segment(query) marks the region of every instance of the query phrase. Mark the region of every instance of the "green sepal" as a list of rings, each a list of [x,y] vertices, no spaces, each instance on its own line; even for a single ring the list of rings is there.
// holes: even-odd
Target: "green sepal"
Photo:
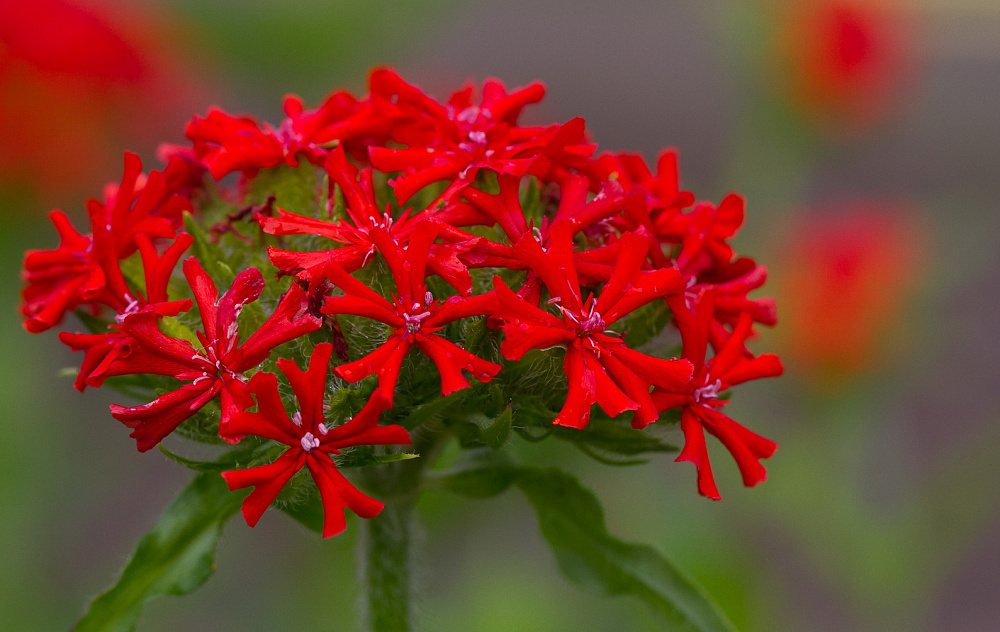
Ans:
[[[310,530],[321,535],[324,527],[325,515],[321,499],[318,493],[312,493],[303,500],[296,502],[276,503],[272,506],[280,510]],[[352,515],[348,512],[348,516]]]
[[[185,230],[191,235],[194,240],[192,247],[193,254],[206,272],[216,284],[220,284],[222,288],[230,288],[236,276],[229,267],[222,264],[226,256],[220,247],[209,240],[205,232],[190,213],[184,212],[184,218]]]
[[[109,328],[110,322],[92,314],[83,309],[76,309],[74,314],[80,321],[83,326],[87,329],[89,333],[98,334],[109,333]]]
[[[305,160],[297,167],[291,167],[283,164],[271,169],[261,170],[253,180],[249,200],[262,205],[271,194],[275,195],[275,206],[292,213],[315,218],[317,209],[322,209],[325,196],[320,190],[315,166]]]
[[[192,343],[196,349],[201,348],[201,343],[198,339],[195,331],[183,323],[177,317],[161,317],[158,321],[160,331],[166,335],[174,338],[186,340]]]
[[[480,433],[484,443],[494,450],[498,450],[506,444],[512,431],[513,413],[512,407],[508,406],[494,419],[492,424],[485,428],[482,428]]]
[[[74,627],[75,632],[128,632],[134,629],[145,603],[160,596],[188,594],[205,582],[214,571],[214,553],[219,536],[226,521],[237,512],[246,493],[231,493],[223,480],[217,473],[204,473],[197,476],[171,504],[153,529],[140,539],[136,549],[116,584],[92,602],[83,618]]]

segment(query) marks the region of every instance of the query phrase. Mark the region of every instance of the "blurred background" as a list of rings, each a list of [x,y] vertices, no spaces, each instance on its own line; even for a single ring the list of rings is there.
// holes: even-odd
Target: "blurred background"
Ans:
[[[767,264],[772,276],[763,293],[779,300],[779,325],[751,346],[757,351],[779,351],[787,366],[786,377],[737,389],[732,416],[779,443],[766,484],[744,490],[728,453],[713,451],[724,502],[697,497],[692,466],[663,457],[641,466],[611,468],[570,452],[567,445],[518,448],[524,461],[565,466],[600,494],[614,535],[653,545],[704,584],[741,631],[994,631],[1000,628],[1000,423],[1000,299],[1000,115],[1000,5],[993,0],[842,0],[665,2],[661,0],[476,0],[283,0],[0,0],[0,246],[4,336],[0,340],[0,558],[0,611],[11,631],[67,629],[91,597],[110,586],[138,540],[191,474],[155,451],[142,455],[106,410],[116,393],[77,393],[59,370],[80,363],[55,338],[24,333],[16,313],[24,248],[53,248],[58,241],[45,213],[60,207],[82,226],[84,201],[120,177],[122,149],[135,150],[152,169],[159,141],[183,142],[183,123],[212,104],[277,121],[283,94],[295,91],[312,105],[337,86],[363,94],[368,68],[386,63],[439,99],[466,80],[497,76],[513,87],[542,79],[550,93],[525,119],[543,124],[583,115],[600,149],[638,151],[652,161],[664,146],[680,149],[682,186],[716,202],[730,190],[748,197],[748,217],[736,250]],[[560,577],[525,499],[509,492],[484,502],[431,493],[424,499],[421,618],[425,630],[655,630],[655,623],[638,600],[596,598]],[[353,547],[358,528],[325,542],[275,512],[252,531],[236,519],[225,530],[214,577],[193,596],[158,600],[147,607],[139,631],[356,630]]]

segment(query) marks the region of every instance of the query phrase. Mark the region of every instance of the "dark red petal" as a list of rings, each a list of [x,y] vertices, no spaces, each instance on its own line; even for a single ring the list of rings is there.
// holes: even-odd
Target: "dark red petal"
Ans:
[[[699,410],[706,429],[720,440],[736,461],[741,473],[745,487],[752,487],[766,479],[766,469],[759,463],[759,459],[770,458],[777,448],[777,444],[747,429],[727,416],[702,405]]]
[[[568,384],[567,398],[560,412],[553,422],[554,424],[577,428],[584,428],[589,422],[591,406],[596,402],[596,384],[593,374],[586,369],[581,351],[574,345],[569,345],[564,362],[564,370],[567,376]]]
[[[206,335],[213,336],[217,330],[217,310],[218,292],[212,280],[203,268],[197,258],[192,256],[185,260],[182,267],[186,278],[192,290],[196,304],[197,304],[203,325],[203,330]]]
[[[242,511],[248,525],[253,528],[281,490],[290,479],[306,463],[306,453],[300,448],[287,451],[271,464],[240,470],[227,471],[221,473],[231,491],[253,486],[254,489],[243,502]]]
[[[193,415],[202,406],[218,392],[219,384],[215,380],[197,385],[189,384],[160,396],[148,404],[132,407],[125,407],[113,404],[110,407],[112,416],[134,431],[129,436],[136,439],[138,451],[145,452],[152,448],[168,435],[181,423]]]
[[[501,366],[483,359],[438,336],[432,335],[418,335],[416,345],[435,362],[441,377],[442,395],[446,396],[457,390],[468,387],[469,384],[462,374],[463,369],[469,371],[477,379],[482,382],[488,382],[500,372]]]
[[[330,458],[323,453],[313,451],[305,462],[319,490],[324,510],[324,521],[323,538],[331,537],[342,532],[347,527],[343,509],[349,508],[362,518],[372,518],[380,513],[384,504],[367,496],[350,483],[338,470]]]
[[[689,406],[681,412],[681,426],[685,440],[685,445],[675,462],[687,461],[693,463],[697,470],[697,483],[699,494],[714,500],[722,500],[716,485],[712,471],[701,421]]]
[[[278,368],[283,372],[292,388],[299,403],[299,408],[303,430],[312,432],[321,424],[325,424],[325,416],[323,408],[325,398],[329,363],[333,350],[333,345],[329,343],[320,343],[314,348],[307,371],[303,371],[291,360],[282,358],[277,361]]]

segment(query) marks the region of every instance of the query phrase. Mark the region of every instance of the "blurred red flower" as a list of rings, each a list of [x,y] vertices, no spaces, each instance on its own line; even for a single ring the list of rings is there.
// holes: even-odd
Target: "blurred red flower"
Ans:
[[[904,329],[903,311],[908,297],[916,287],[924,247],[922,222],[910,209],[861,200],[834,213],[804,217],[791,228],[778,255],[777,269],[779,301],[782,306],[783,355],[790,366],[814,380],[819,387],[835,388],[854,375],[875,368],[887,359],[887,344]]]
[[[803,2],[785,3],[779,23],[779,54],[786,74],[783,81],[791,99],[807,116],[839,130],[863,127],[886,114],[906,73],[909,49],[901,12],[890,2],[873,2],[861,0],[808,0]]]
[[[49,194],[91,184],[115,164],[120,143],[162,138],[167,127],[176,128],[195,93],[188,81],[182,80],[162,15],[156,14],[148,4],[128,4],[106,0],[3,0],[0,4],[0,147],[0,186],[18,183]]]

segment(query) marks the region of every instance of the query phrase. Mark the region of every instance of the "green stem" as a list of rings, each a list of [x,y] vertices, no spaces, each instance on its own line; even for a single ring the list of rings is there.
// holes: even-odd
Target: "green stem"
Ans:
[[[364,542],[364,587],[368,608],[365,629],[371,632],[407,632],[413,629],[411,595],[413,591],[412,554],[414,498],[392,498],[379,515],[367,521]]]
[[[415,628],[413,619],[414,563],[413,541],[416,523],[415,507],[420,494],[424,470],[433,463],[447,438],[445,433],[413,431],[414,448],[419,458],[367,469],[366,482],[374,497],[383,501],[385,505],[380,515],[366,521],[364,536],[359,542],[359,556],[366,612],[362,627],[366,632],[409,632]]]

